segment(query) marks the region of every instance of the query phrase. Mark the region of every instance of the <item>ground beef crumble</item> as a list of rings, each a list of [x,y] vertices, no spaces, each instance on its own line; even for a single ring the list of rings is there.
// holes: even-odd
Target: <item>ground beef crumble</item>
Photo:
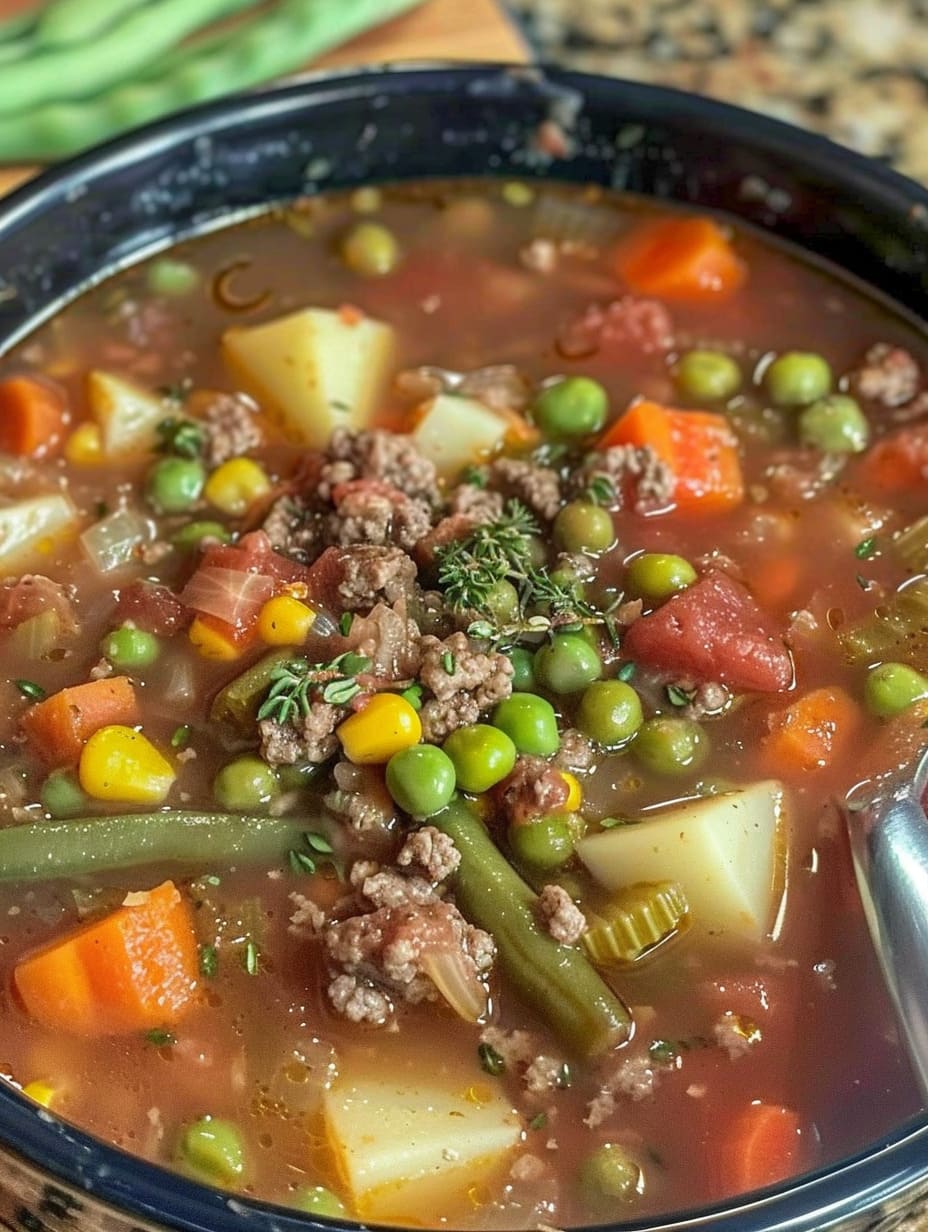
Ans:
[[[507,825],[518,825],[530,822],[532,818],[555,812],[565,807],[569,793],[569,789],[561,771],[540,757],[520,756],[516,762],[514,769],[496,790],[496,799]]]
[[[402,868],[418,867],[424,870],[430,881],[436,884],[444,880],[458,868],[461,858],[460,853],[455,846],[452,838],[433,826],[424,826],[408,836],[397,856],[397,864]]]
[[[877,343],[866,352],[862,366],[851,375],[851,386],[858,395],[889,409],[899,408],[910,402],[919,391],[921,380],[920,368],[914,357],[906,349],[887,343]]]
[[[572,477],[571,488],[574,495],[581,495],[596,478],[604,477],[610,481],[614,491],[613,508],[629,507],[637,514],[647,514],[666,507],[672,502],[676,482],[671,467],[648,446],[616,445],[604,451],[591,453]]]
[[[376,767],[357,766],[347,761],[339,761],[332,770],[336,789],[326,795],[323,802],[329,811],[345,820],[351,828],[361,832],[387,828],[395,818],[395,806],[387,790],[382,776]]]
[[[598,1094],[589,1102],[584,1122],[589,1128],[596,1129],[612,1116],[616,1109],[619,1099],[625,1098],[637,1103],[653,1095],[660,1077],[647,1055],[626,1057],[602,1079]]]
[[[396,487],[408,497],[433,502],[438,492],[436,471],[433,463],[419,453],[411,437],[381,430],[354,433],[347,429],[336,429],[332,436],[318,482],[317,495],[323,501],[331,500],[336,486],[358,479],[376,479]]]
[[[587,928],[585,916],[562,886],[555,884],[549,884],[544,886],[539,896],[538,905],[543,922],[550,935],[561,944],[574,945],[580,940]]]
[[[341,546],[394,544],[408,551],[413,550],[417,543],[431,530],[432,514],[430,506],[424,501],[411,499],[398,490],[391,490],[386,486],[354,487],[349,483],[348,490],[339,496],[335,511],[326,517],[324,534],[327,542]]]
[[[472,650],[470,640],[464,632],[457,632],[442,640],[429,634],[423,637],[420,645],[422,657],[419,675],[422,683],[433,695],[423,706],[420,714],[424,739],[437,744],[458,727],[477,721],[482,714],[500,701],[511,695],[513,669],[510,660],[503,653]]]
[[[592,767],[596,759],[596,752],[592,741],[575,728],[567,728],[561,734],[560,746],[551,763],[560,770],[573,771],[586,771]]]
[[[380,599],[390,605],[413,592],[417,575],[416,563],[399,547],[367,544],[330,548],[314,567],[331,573],[327,589],[331,589],[339,605],[346,611],[370,610]]]
[[[259,722],[261,741],[261,755],[270,766],[291,765],[300,762],[321,763],[328,760],[337,751],[338,745],[334,730],[346,715],[346,708],[315,700],[298,727],[291,724],[284,725],[273,719],[264,719]]]
[[[552,521],[562,507],[562,498],[560,478],[554,470],[522,459],[502,457],[495,460],[490,466],[489,481],[491,485],[503,491],[506,496],[518,499],[540,518],[547,521]]]
[[[198,391],[190,397],[187,409],[198,418],[204,430],[204,459],[208,467],[212,469],[233,458],[242,457],[262,444],[263,436],[255,417],[258,406],[244,394],[207,391]]]

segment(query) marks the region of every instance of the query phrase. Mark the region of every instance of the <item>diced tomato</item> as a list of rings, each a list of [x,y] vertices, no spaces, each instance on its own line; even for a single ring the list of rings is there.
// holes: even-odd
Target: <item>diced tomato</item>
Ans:
[[[925,483],[928,478],[928,424],[918,424],[897,431],[876,442],[863,457],[859,465],[858,474],[867,482],[886,491],[899,490]]]
[[[675,596],[656,611],[637,620],[626,633],[623,650],[629,658],[649,666],[704,681],[717,681],[739,690],[774,692],[788,689],[793,679],[792,661],[783,641],[745,588],[717,569]]]
[[[167,586],[143,581],[132,583],[120,592],[115,614],[115,622],[120,623],[131,620],[138,628],[160,637],[170,637],[186,628],[192,620],[192,613]]]
[[[254,531],[242,537],[238,544],[230,545],[218,545],[208,548],[201,559],[201,567],[218,567],[267,575],[282,583],[308,581],[308,567],[283,555],[274,550],[265,531]]]

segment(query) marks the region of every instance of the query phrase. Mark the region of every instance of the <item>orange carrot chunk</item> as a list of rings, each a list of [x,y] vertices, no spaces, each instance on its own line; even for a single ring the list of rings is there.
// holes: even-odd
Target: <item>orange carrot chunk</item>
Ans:
[[[807,1162],[800,1117],[789,1107],[761,1103],[748,1106],[728,1127],[719,1160],[720,1196],[732,1196],[773,1185],[802,1171]]]
[[[116,676],[66,688],[35,704],[23,715],[22,726],[35,751],[48,763],[53,765],[76,764],[86,741],[100,728],[111,725],[133,726],[140,722],[140,713],[134,688],[128,677]]]
[[[721,228],[712,219],[704,217],[667,218],[642,224],[618,245],[614,258],[614,267],[617,274],[633,291],[672,300],[703,301],[722,298],[735,292],[745,280],[747,268],[737,256]]]
[[[923,486],[928,478],[928,425],[918,424],[897,431],[876,442],[862,457],[857,466],[857,477],[865,483],[890,492]]]
[[[128,895],[123,906],[101,919],[82,926],[25,957],[14,969],[14,984],[28,1015],[47,1028],[92,1037],[142,1032],[154,1027],[175,1025],[193,1003],[198,974],[197,943],[191,909],[173,883],[168,881],[152,890]]]
[[[602,451],[618,444],[649,448],[671,468],[675,481],[672,499],[679,509],[696,513],[720,513],[739,505],[745,496],[738,443],[726,418],[716,413],[669,408],[647,400],[642,400],[633,404],[625,414],[608,429],[600,439],[597,447]]]
[[[826,686],[804,694],[785,709],[768,718],[769,731],[763,740],[763,760],[771,772],[779,774],[795,771],[806,773],[827,767],[846,750],[854,739],[860,725],[860,710],[854,700],[841,688]]]
[[[52,453],[62,441],[67,420],[65,397],[60,390],[48,383],[29,376],[16,376],[0,381],[0,451],[18,456],[39,459]]]

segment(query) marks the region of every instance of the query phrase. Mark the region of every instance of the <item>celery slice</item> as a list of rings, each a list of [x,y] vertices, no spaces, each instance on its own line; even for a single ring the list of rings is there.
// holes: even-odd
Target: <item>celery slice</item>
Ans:
[[[928,516],[924,516],[897,533],[893,538],[893,548],[899,559],[915,573],[928,572]]]
[[[899,660],[928,671],[928,577],[917,580],[900,590],[872,613],[840,630],[839,640],[850,662],[863,663],[890,660]]]
[[[616,962],[633,963],[679,929],[688,915],[689,907],[684,891],[678,882],[666,881],[657,883],[638,883],[621,891],[604,919],[591,927],[583,936],[583,944],[590,958],[597,963],[604,964]]]

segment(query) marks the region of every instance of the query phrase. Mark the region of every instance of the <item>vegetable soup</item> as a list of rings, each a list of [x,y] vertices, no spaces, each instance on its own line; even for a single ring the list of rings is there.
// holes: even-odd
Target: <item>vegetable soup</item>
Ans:
[[[314,198],[183,245],[95,288],[4,359],[0,376],[0,794],[0,1072],[29,1097],[108,1142],[214,1186],[318,1214],[424,1227],[526,1228],[641,1219],[766,1187],[863,1149],[921,1107],[867,934],[838,803],[857,782],[907,761],[928,739],[928,352],[917,330],[843,278],[721,221],[589,190],[536,183],[427,183]]]

